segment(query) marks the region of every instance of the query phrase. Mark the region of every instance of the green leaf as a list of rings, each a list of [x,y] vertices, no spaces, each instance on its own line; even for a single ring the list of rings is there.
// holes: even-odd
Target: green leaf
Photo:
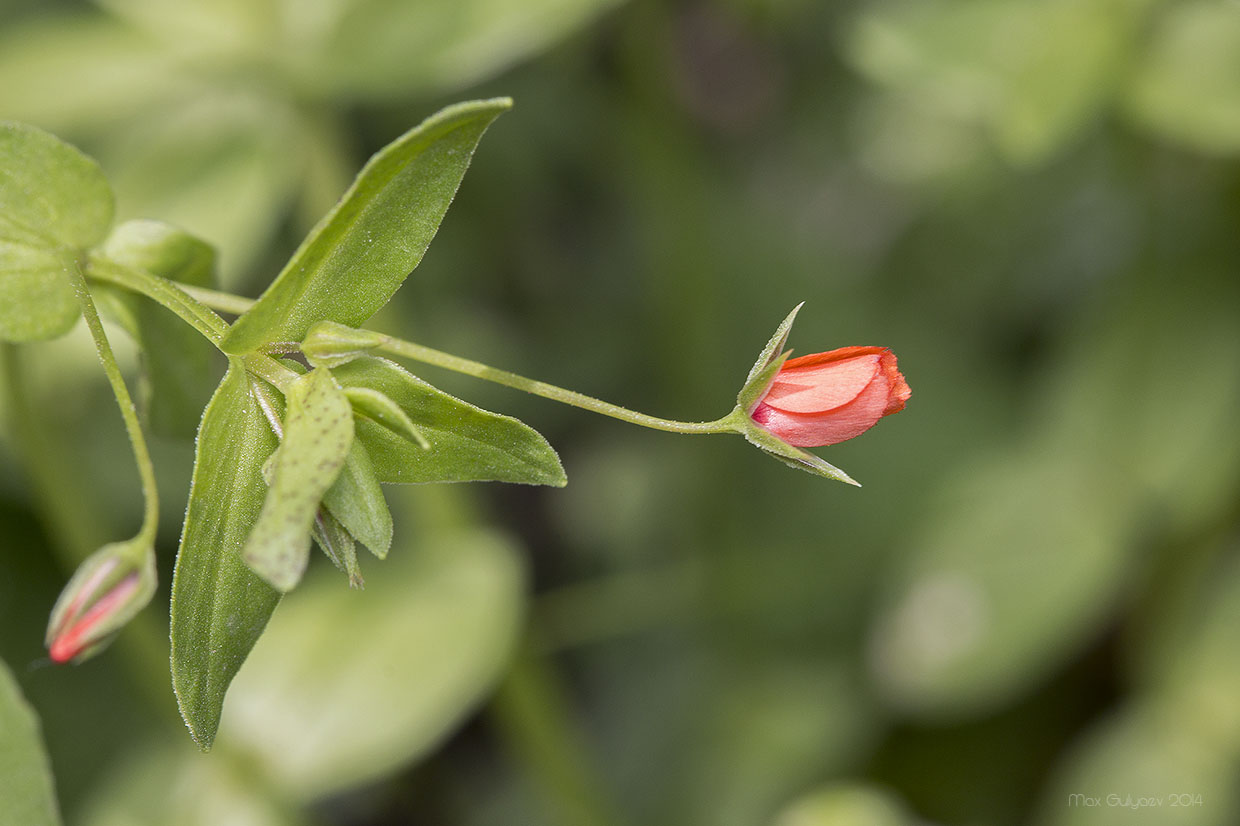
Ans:
[[[914,826],[918,821],[903,803],[891,793],[880,787],[852,782],[840,782],[811,792],[797,799],[777,816],[771,826]]]
[[[454,0],[450,3],[412,3],[401,0],[353,0],[344,5],[327,37],[314,52],[290,54],[313,88],[326,90],[329,95],[386,102],[396,99],[428,97],[477,84],[530,55],[537,55],[618,4],[621,0],[524,0],[518,4],[505,0]]]
[[[20,124],[0,122],[0,341],[31,341],[57,337],[70,330],[79,315],[78,302],[65,273],[83,250],[98,243],[107,232],[113,217],[113,195],[98,165],[75,148],[46,132]]]
[[[228,754],[222,750],[207,760],[183,740],[151,739],[120,752],[108,763],[106,781],[95,784],[84,804],[79,807],[74,823],[81,826],[310,826],[309,816],[293,810],[261,777],[254,776],[244,755]]]
[[[192,436],[204,408],[214,389],[212,365],[215,351],[213,345],[173,313],[151,300],[125,291],[110,289],[112,299],[128,306],[134,336],[140,347],[145,373],[143,392],[148,421],[155,432],[173,436]],[[204,242],[167,224],[150,220],[134,220],[119,225],[103,243],[98,255],[120,264],[143,270],[158,276],[194,286],[209,287],[214,283],[215,251]]]
[[[0,78],[0,111],[15,120],[36,123],[51,131],[77,135],[97,132],[138,117],[144,108],[200,93],[202,84],[193,80],[193,70],[151,38],[88,7],[77,6],[77,12],[59,13],[47,6],[36,15],[9,13],[0,34]]]
[[[946,719],[1002,706],[1027,693],[1082,645],[1106,618],[1125,586],[1136,546],[1130,542],[1133,520],[1125,481],[1111,465],[1093,464],[1084,450],[1071,451],[1052,443],[1034,442],[1008,455],[988,454],[986,461],[959,470],[959,478],[940,481],[939,501],[929,510],[930,522],[918,532],[919,541],[905,552],[876,628],[871,649],[876,685],[892,704],[924,719]]]
[[[391,483],[409,483],[459,481],[497,481],[562,486],[567,482],[557,454],[540,434],[515,419],[479,409],[434,388],[388,360],[375,357],[362,357],[333,371],[344,388],[365,387],[382,393],[395,401],[431,445],[425,450],[382,426],[365,419],[357,419],[357,438],[366,445],[381,481]]]
[[[352,537],[361,542],[379,558],[385,558],[391,545],[393,530],[392,518],[380,486],[380,482],[369,454],[361,440],[355,440],[337,479],[323,496],[322,505],[339,521]]]
[[[351,406],[327,368],[317,368],[291,382],[285,394],[286,402],[283,438],[272,469],[272,479],[260,514],[242,550],[242,558],[259,576],[281,591],[291,590],[301,578],[307,564],[313,524],[324,495],[336,480],[349,455],[354,433]]]
[[[1129,112],[1142,125],[1155,132],[1201,151],[1223,155],[1240,153],[1240,15],[1233,4],[1196,1],[1170,5],[1150,32],[1148,54],[1138,64],[1128,97]]]
[[[475,708],[502,672],[521,626],[524,587],[520,554],[511,542],[490,532],[468,530],[422,536],[417,544],[398,548],[362,594],[340,587],[332,574],[315,570],[281,608],[247,668],[238,676],[221,731],[221,744],[253,757],[261,775],[297,801],[315,799],[390,775],[395,769],[434,747]]]
[[[0,742],[0,824],[7,826],[58,826],[61,822],[56,801],[51,770],[40,732],[39,722],[32,708],[27,704],[6,664],[0,660]]]
[[[267,623],[280,597],[241,561],[240,550],[260,512],[267,489],[261,477],[261,465],[277,446],[276,438],[252,394],[243,367],[233,363],[206,409],[198,435],[196,459],[184,527],[172,585],[171,620],[171,657],[173,685],[182,715],[195,741],[204,749],[212,746],[226,690]]]
[[[318,224],[256,304],[233,325],[222,346],[229,352],[243,353],[273,341],[301,341],[313,323],[328,319],[356,328],[383,306],[419,263],[454,196],[480,138],[491,122],[512,104],[507,98],[457,104],[441,111],[382,150],[369,161],[339,203]]]

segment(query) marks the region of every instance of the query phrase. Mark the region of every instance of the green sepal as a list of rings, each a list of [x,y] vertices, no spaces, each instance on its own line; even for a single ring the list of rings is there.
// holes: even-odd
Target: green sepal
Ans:
[[[390,430],[397,435],[415,444],[422,449],[430,449],[430,443],[421,431],[398,404],[382,392],[366,387],[346,387],[345,392],[354,409],[355,415],[363,416]]]
[[[778,361],[780,365],[790,354],[784,350],[789,333],[797,315],[804,302],[794,307],[780,324],[761,352],[751,369],[738,395],[738,403],[741,408],[746,410],[764,395],[778,370],[778,366],[771,372],[771,365]]]
[[[380,481],[364,444],[359,440],[354,440],[344,465],[334,483],[323,496],[322,504],[343,526],[353,538],[365,545],[380,560],[386,557],[391,545],[393,534],[393,520],[380,486]]]
[[[98,298],[105,298],[139,345],[144,369],[142,399],[148,422],[155,433],[186,438],[194,434],[202,412],[213,391],[214,346],[174,314],[150,299],[99,283],[92,288]],[[131,220],[116,227],[93,256],[191,286],[210,287],[214,285],[215,251],[210,245],[168,224],[151,220]]]
[[[312,366],[336,367],[344,364],[381,346],[391,339],[390,337],[370,330],[360,329],[329,321],[323,321],[312,326],[301,343],[301,351]]]
[[[731,416],[733,428],[750,442],[761,449],[766,453],[791,467],[809,472],[815,475],[860,487],[860,484],[843,471],[827,462],[816,455],[786,443],[753,421],[743,408],[737,407]]]
[[[340,201],[311,232],[276,279],[252,308],[236,321],[221,344],[226,353],[246,353],[271,342],[301,341],[314,323],[327,320],[357,328],[386,303],[420,261],[437,230],[485,130],[495,118],[511,107],[511,100],[504,98],[457,104],[441,110],[373,156]]]
[[[281,596],[244,565],[239,553],[262,508],[266,492],[261,475],[262,465],[278,443],[240,362],[234,359],[204,412],[197,439],[195,462],[184,526],[172,584],[171,615],[171,677],[180,711],[197,745],[208,750],[214,741],[226,690],[265,627]]]
[[[21,342],[56,338],[71,329],[79,315],[79,303],[67,274],[85,250],[101,242],[113,222],[113,192],[97,163],[69,144],[44,131],[22,124],[0,121],[0,341]]]
[[[772,360],[761,370],[756,372],[746,384],[738,395],[738,406],[747,412],[751,412],[766,394],[778,373],[791,354],[790,350],[784,352]]]
[[[367,418],[357,418],[357,438],[367,446],[381,482],[392,483],[492,481],[563,486],[567,481],[555,450],[537,432],[513,418],[485,411],[444,393],[384,358],[364,356],[333,371],[345,389],[361,387],[377,391],[392,399],[430,443],[426,450]]]
[[[323,506],[318,512],[312,532],[315,541],[337,568],[348,575],[350,587],[364,588],[364,581],[358,563],[354,539],[350,532]]]
[[[242,550],[242,558],[261,578],[283,593],[291,590],[301,578],[307,564],[313,524],[324,495],[333,484],[345,463],[353,441],[352,409],[330,372],[324,368],[317,368],[290,383],[285,392],[284,434],[271,474],[271,480],[261,512]]]

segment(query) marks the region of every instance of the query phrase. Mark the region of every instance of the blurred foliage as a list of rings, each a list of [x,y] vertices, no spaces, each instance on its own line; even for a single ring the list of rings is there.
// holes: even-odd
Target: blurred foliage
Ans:
[[[216,243],[229,285],[254,294],[369,154],[449,99],[512,94],[518,106],[488,136],[423,264],[373,326],[661,415],[706,419],[726,411],[758,346],[791,305],[807,300],[790,343],[801,354],[855,343],[892,346],[914,391],[906,412],[823,454],[866,485],[856,492],[792,473],[737,442],[642,432],[455,376],[426,376],[466,400],[530,421],[559,449],[571,484],[563,491],[498,486],[414,488],[393,498],[397,537],[389,560],[369,566],[365,593],[317,580],[288,598],[239,679],[217,751],[196,755],[175,715],[166,672],[166,600],[158,600],[102,659],[68,670],[35,669],[45,616],[75,558],[138,519],[139,503],[112,405],[82,337],[4,351],[0,413],[0,652],[40,716],[67,823],[672,824],[1203,824],[1240,823],[1240,438],[1240,6],[1232,0],[865,0],[827,5],[806,0],[438,2],[379,0],[45,3],[0,3],[0,115],[56,131],[95,155],[117,187],[120,213],[178,223]],[[169,439],[155,444],[165,505],[160,572],[166,584],[193,451]]]

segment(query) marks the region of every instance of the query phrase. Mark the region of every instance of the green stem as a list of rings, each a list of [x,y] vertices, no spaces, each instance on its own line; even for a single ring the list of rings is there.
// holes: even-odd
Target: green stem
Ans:
[[[708,422],[685,422],[647,415],[573,391],[491,367],[487,365],[400,339],[390,338],[380,349],[386,352],[527,392],[541,397],[648,428],[686,434],[705,434],[733,432],[733,414]]]
[[[182,285],[137,268],[130,267],[99,257],[92,257],[88,263],[88,273],[91,278],[118,286],[146,296],[166,307],[192,326],[218,348],[228,328],[228,324],[206,304],[199,300],[199,295],[204,295],[212,304],[227,312],[244,312],[253,301],[225,293]],[[260,353],[251,353],[241,358],[247,371],[264,379],[282,390],[297,377],[296,373],[268,356]]]
[[[180,285],[180,289],[204,305],[220,311],[236,315],[242,314],[252,307],[256,302],[252,299],[216,290],[188,285]]]
[[[115,285],[146,296],[163,305],[192,326],[201,334],[218,347],[227,329],[227,324],[214,312],[185,291],[182,286],[141,269],[127,266],[93,255],[87,262],[87,275],[96,280]]]
[[[153,465],[139,422],[136,410],[104,330],[85,278],[79,266],[74,265],[69,268],[67,273],[78,299],[85,321],[95,343],[100,360],[113,391],[125,425],[139,473],[145,502],[145,509],[142,525],[137,536],[149,545],[153,543],[158,523],[158,496]]]
[[[736,432],[735,411],[719,419],[706,422],[685,422],[648,415],[583,394],[400,339],[389,336],[387,342],[378,348],[384,352],[506,386],[558,402],[652,429],[685,434],[706,434]],[[157,290],[148,282],[153,276],[131,272],[121,279],[112,273],[118,266],[107,262],[109,266],[98,277],[149,295],[180,314],[179,303],[190,303],[208,314],[219,324],[224,324],[208,307],[234,314],[245,313],[255,304],[253,300],[220,291],[175,284],[164,279],[155,279],[168,287]],[[273,378],[261,371],[270,371],[270,365],[257,364],[257,360],[264,359],[280,370],[286,369],[264,355],[252,354],[246,357],[247,369],[282,388],[295,374]],[[177,302],[164,299],[169,291],[179,294]],[[196,322],[182,314],[187,321]]]

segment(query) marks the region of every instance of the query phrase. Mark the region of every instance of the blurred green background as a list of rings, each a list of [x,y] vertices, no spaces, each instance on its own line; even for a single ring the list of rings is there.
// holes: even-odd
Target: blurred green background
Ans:
[[[163,498],[161,595],[105,655],[76,668],[39,667],[46,614],[77,559],[139,522],[138,487],[114,405],[82,331],[58,342],[3,351],[0,447],[0,652],[40,715],[67,824],[202,824],[796,826],[1240,824],[1240,4],[1232,0],[726,0],[668,3],[645,0],[101,0],[97,3],[0,0],[0,116],[49,128],[99,159],[118,191],[120,216],[168,219],[218,245],[225,288],[256,295],[369,154],[446,102],[511,94],[518,106],[491,129],[428,256],[373,327],[660,415],[695,420],[724,414],[757,349],[792,305],[807,301],[789,343],[801,354],[859,343],[892,346],[914,391],[907,410],[859,439],[821,452],[866,485],[855,490],[787,470],[736,439],[680,437],[646,431],[428,369],[423,377],[478,404],[523,418],[559,448],[571,483],[565,490],[494,486],[390,489],[398,544],[355,593],[323,566],[281,608],[232,689],[216,750],[198,755],[176,714],[166,666],[167,588],[192,461],[191,443],[155,442]]]

